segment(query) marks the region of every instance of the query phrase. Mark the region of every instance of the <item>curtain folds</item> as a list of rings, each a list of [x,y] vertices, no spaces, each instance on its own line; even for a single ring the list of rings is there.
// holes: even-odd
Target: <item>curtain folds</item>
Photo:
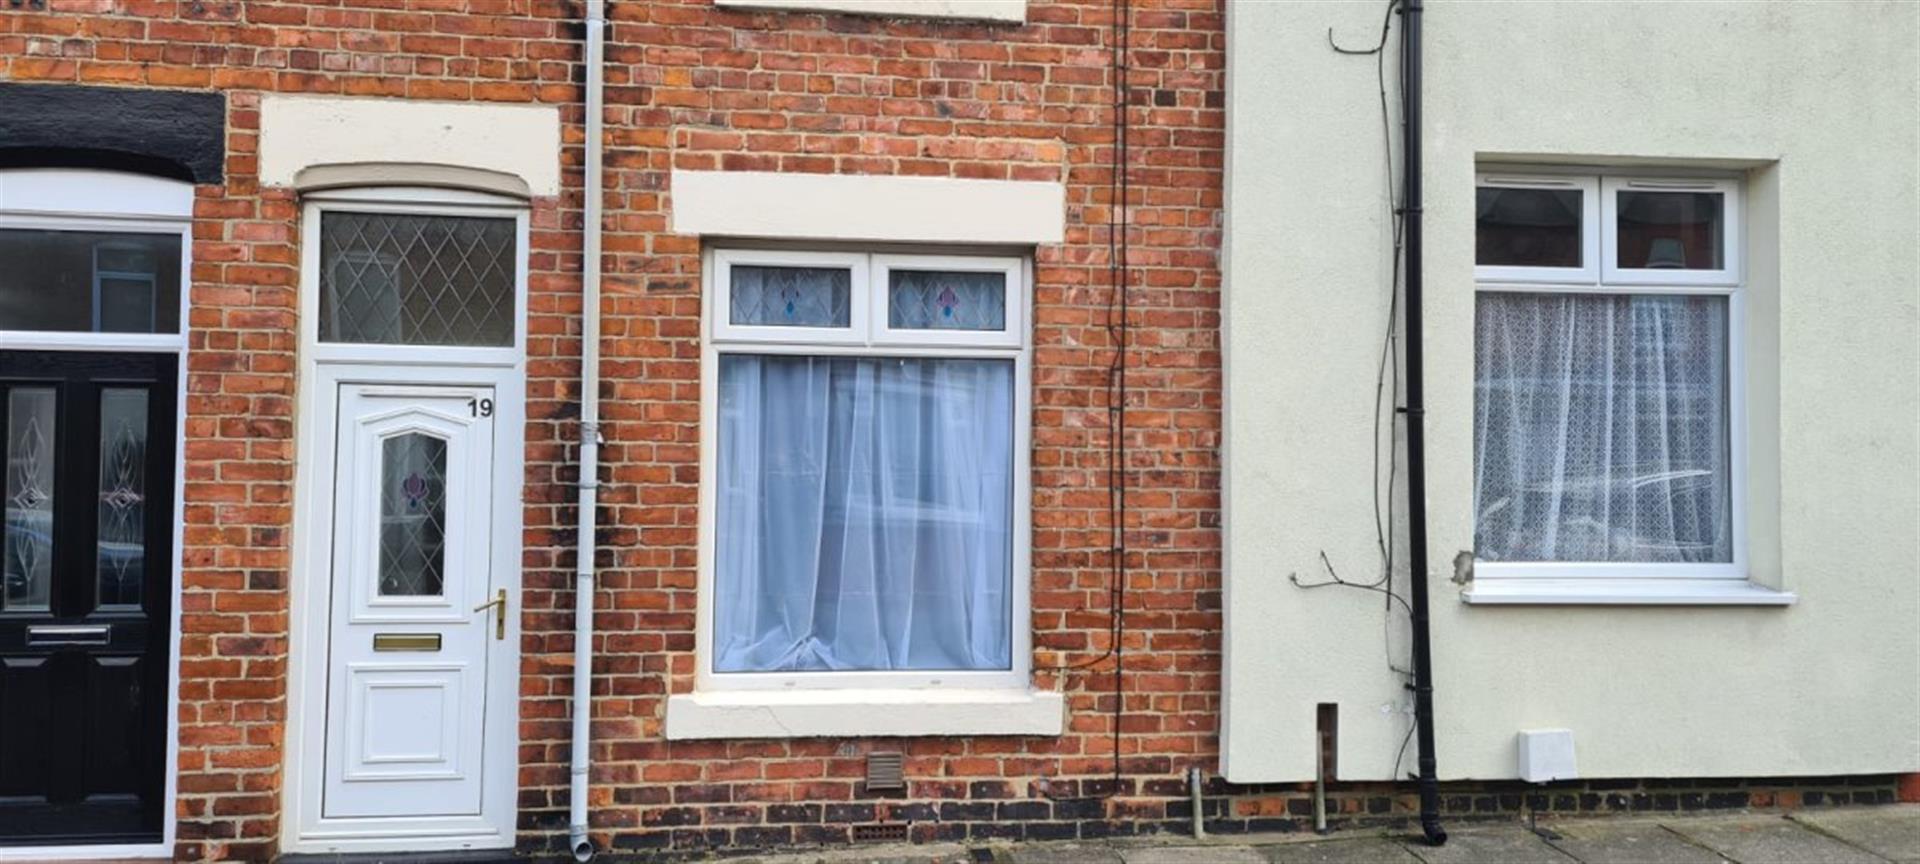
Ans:
[[[1476,556],[1487,561],[1724,562],[1732,561],[1728,370],[1728,303],[1725,297],[1481,292],[1477,302],[1475,461]]]
[[[1011,630],[1013,363],[977,359],[724,355],[720,359],[714,666],[719,673],[807,670],[983,670],[1011,668]]]

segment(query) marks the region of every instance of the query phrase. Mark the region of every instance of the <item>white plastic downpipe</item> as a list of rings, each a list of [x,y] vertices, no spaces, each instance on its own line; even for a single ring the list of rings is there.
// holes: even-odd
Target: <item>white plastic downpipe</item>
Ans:
[[[576,862],[588,862],[596,853],[589,835],[588,808],[590,763],[591,669],[595,586],[597,483],[599,471],[600,312],[603,185],[602,150],[605,0],[587,0],[585,36],[585,172],[583,194],[583,268],[580,458],[578,486],[578,514],[570,785],[569,846]]]

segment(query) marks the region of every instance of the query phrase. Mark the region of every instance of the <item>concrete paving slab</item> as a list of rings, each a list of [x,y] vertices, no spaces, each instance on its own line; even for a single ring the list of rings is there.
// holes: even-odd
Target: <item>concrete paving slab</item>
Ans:
[[[1431,847],[1416,839],[1405,840],[1405,848],[1426,864],[1573,864],[1574,860],[1522,826],[1509,826],[1468,828],[1451,831],[1445,846]]]
[[[1892,805],[1881,807],[1820,811],[1801,811],[1789,815],[1792,820],[1811,826],[1819,831],[1894,861],[1920,864],[1920,805]]]
[[[1120,854],[1125,864],[1267,864],[1266,858],[1249,846],[1205,845],[1201,846],[1146,846],[1121,849]]]
[[[1884,864],[1885,859],[1826,836],[1781,816],[1756,816],[1758,817],[1683,819],[1665,820],[1663,825],[1697,843],[1744,864],[1806,864],[1811,861],[1826,864]]]
[[[1270,864],[1419,864],[1419,860],[1402,846],[1399,841],[1381,838],[1356,838],[1352,839],[1285,843],[1260,847],[1259,850]]]
[[[1123,859],[1119,851],[1109,845],[1055,844],[1038,845],[1030,844],[1009,846],[997,850],[996,861],[1008,864],[1122,864]]]
[[[743,859],[738,859],[739,864],[969,864],[973,860],[968,848],[955,844],[931,843],[922,845],[902,844],[889,844],[858,848],[837,848],[820,850],[810,853],[792,853]]]
[[[1556,833],[1560,839],[1548,841],[1556,848],[1585,864],[1726,864],[1728,858],[1698,845],[1652,821],[1583,822],[1567,825],[1542,826]]]

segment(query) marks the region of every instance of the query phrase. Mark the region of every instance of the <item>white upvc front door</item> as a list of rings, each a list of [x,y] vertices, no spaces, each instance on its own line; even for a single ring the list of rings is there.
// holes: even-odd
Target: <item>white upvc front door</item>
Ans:
[[[323,365],[314,383],[318,410],[310,475],[321,486],[309,557],[327,584],[313,598],[325,605],[325,670],[305,696],[307,795],[302,799],[301,849],[501,848],[512,845],[516,764],[519,496],[514,493],[521,453],[501,451],[520,412],[504,405],[510,370],[392,369]]]
[[[495,491],[491,478],[495,395],[492,387],[406,386],[341,383],[338,395],[330,618],[331,663],[327,703],[324,817],[483,816],[489,642],[505,639],[503,596],[497,596],[488,548]]]

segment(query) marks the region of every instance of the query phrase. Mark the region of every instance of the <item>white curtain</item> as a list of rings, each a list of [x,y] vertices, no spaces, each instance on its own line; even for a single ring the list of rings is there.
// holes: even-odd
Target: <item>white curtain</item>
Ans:
[[[720,363],[715,665],[718,672],[809,670],[974,670],[1010,668],[1013,364],[998,360],[726,355]]]
[[[1476,340],[1476,556],[1494,561],[1731,562],[1727,304],[1725,297],[1641,296],[1483,292],[1478,298]]]

